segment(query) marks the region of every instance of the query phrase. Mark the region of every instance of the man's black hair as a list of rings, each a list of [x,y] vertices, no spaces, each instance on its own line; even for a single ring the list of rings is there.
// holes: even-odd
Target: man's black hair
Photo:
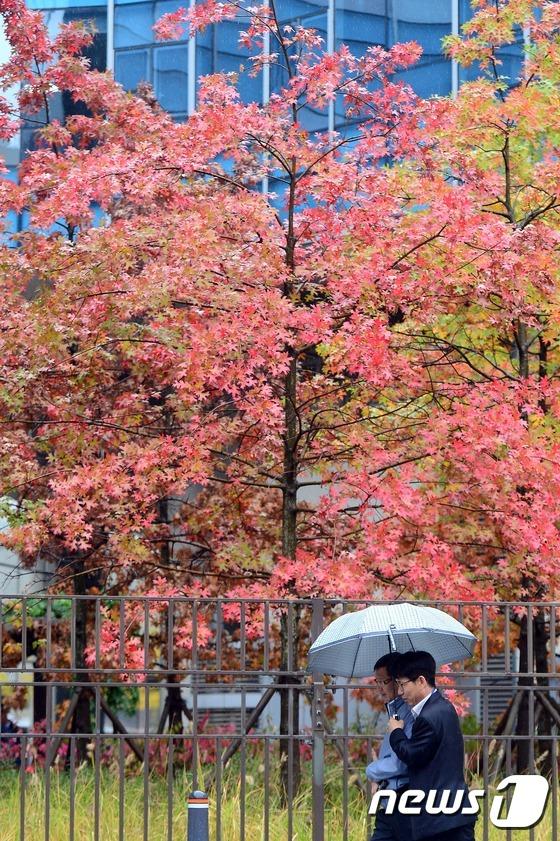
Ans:
[[[402,655],[397,652],[392,652],[384,655],[378,659],[374,666],[374,671],[375,671],[381,668],[385,668],[389,675],[393,678],[395,678],[395,669],[397,662]]]
[[[432,655],[425,651],[409,651],[400,655],[395,665],[395,677],[399,679],[417,680],[420,676],[424,676],[428,684],[433,687],[435,686],[436,663]]]

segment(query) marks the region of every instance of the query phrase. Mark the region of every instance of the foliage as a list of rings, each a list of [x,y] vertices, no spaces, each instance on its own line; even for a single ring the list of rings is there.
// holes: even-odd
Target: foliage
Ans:
[[[18,108],[38,122],[37,147],[23,160],[18,183],[1,182],[2,211],[26,212],[30,227],[0,249],[1,488],[13,501],[10,527],[1,540],[31,566],[39,555],[56,563],[59,590],[78,577],[89,591],[119,592],[133,583],[139,593],[269,597],[404,595],[459,599],[556,597],[560,546],[558,222],[559,24],[557,3],[479,2],[463,37],[447,41],[450,53],[465,64],[478,61],[483,77],[462,87],[457,99],[420,100],[395,74],[416,62],[421,50],[413,43],[370,48],[358,59],[344,46],[327,55],[316,33],[301,27],[281,32],[273,8],[210,0],[164,18],[157,32],[171,38],[183,24],[196,31],[244,11],[249,23],[241,41],[253,52],[254,73],[270,62],[285,66],[287,83],[267,104],[241,103],[232,74],[201,79],[198,111],[178,125],[149,98],[126,94],[107,74],[92,72],[80,54],[92,36],[79,24],[64,25],[52,41],[41,18],[17,0],[0,3],[13,55],[0,71],[4,89],[19,83]],[[499,52],[518,26],[532,35],[522,78],[511,84],[500,75]],[[304,107],[321,108],[343,101],[349,129],[311,136],[300,122]],[[102,618],[102,664],[114,664],[120,623],[111,607]],[[61,90],[88,109],[62,124],[50,118],[50,105]],[[126,663],[140,665],[143,618],[136,614],[125,617],[131,630]],[[1,105],[3,138],[14,134],[19,120],[6,98]],[[193,617],[184,615],[179,662],[188,660]],[[234,625],[240,620],[241,606],[225,618]],[[87,665],[100,665],[90,646]]]

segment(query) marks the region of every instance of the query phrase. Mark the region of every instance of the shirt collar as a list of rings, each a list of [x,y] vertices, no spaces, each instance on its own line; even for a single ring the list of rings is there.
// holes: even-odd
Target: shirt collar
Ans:
[[[397,696],[386,704],[387,711],[390,715],[393,708],[396,711],[400,709],[405,703],[401,696],[397,695]]]
[[[433,688],[432,692],[411,708],[413,714],[415,718],[419,716],[424,706],[427,702],[437,690],[436,688]]]

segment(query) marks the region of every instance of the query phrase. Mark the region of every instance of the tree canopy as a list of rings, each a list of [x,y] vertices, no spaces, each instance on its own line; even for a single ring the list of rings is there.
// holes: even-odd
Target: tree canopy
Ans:
[[[36,147],[25,154],[17,182],[1,181],[1,210],[26,214],[26,230],[5,236],[0,251],[1,284],[0,479],[10,526],[1,539],[31,566],[40,555],[56,562],[61,590],[79,569],[99,588],[114,590],[162,575],[188,595],[329,596],[363,598],[379,592],[442,598],[557,597],[560,510],[559,425],[559,241],[560,9],[554,2],[480,2],[463,35],[446,43],[454,59],[480,65],[480,79],[463,84],[456,98],[421,100],[398,76],[421,55],[415,43],[370,48],[359,58],[343,46],[329,54],[313,30],[279,27],[273,3],[258,7],[212,0],[167,16],[157,26],[159,37],[173,38],[181,25],[197,30],[245,11],[253,73],[275,62],[283,67],[287,83],[265,103],[241,102],[233,73],[200,79],[197,110],[183,123],[174,123],[149,95],[127,94],[110,76],[90,69],[81,52],[92,36],[81,23],[67,24],[52,41],[40,16],[17,0],[0,4],[13,55],[0,71],[4,91],[17,84],[17,114],[7,95],[1,104],[3,138],[14,135],[22,118],[37,121]],[[326,108],[334,99],[345,107],[346,129],[313,135],[304,128],[305,108]],[[530,35],[521,79],[500,76],[500,48],[514,40],[519,26]],[[62,90],[88,109],[62,123],[49,117],[49,102]]]

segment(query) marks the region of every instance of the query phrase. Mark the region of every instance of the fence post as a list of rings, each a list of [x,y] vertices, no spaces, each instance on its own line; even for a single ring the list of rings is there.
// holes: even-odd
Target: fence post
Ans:
[[[208,801],[208,797],[206,793],[199,790],[192,792],[188,799],[187,830],[187,841],[209,841]]]
[[[313,676],[312,730],[312,841],[324,841],[324,734],[323,717],[324,693],[323,674],[314,671]],[[312,642],[317,638],[323,628],[323,614],[324,604],[322,599],[312,599],[312,624],[311,628]]]

